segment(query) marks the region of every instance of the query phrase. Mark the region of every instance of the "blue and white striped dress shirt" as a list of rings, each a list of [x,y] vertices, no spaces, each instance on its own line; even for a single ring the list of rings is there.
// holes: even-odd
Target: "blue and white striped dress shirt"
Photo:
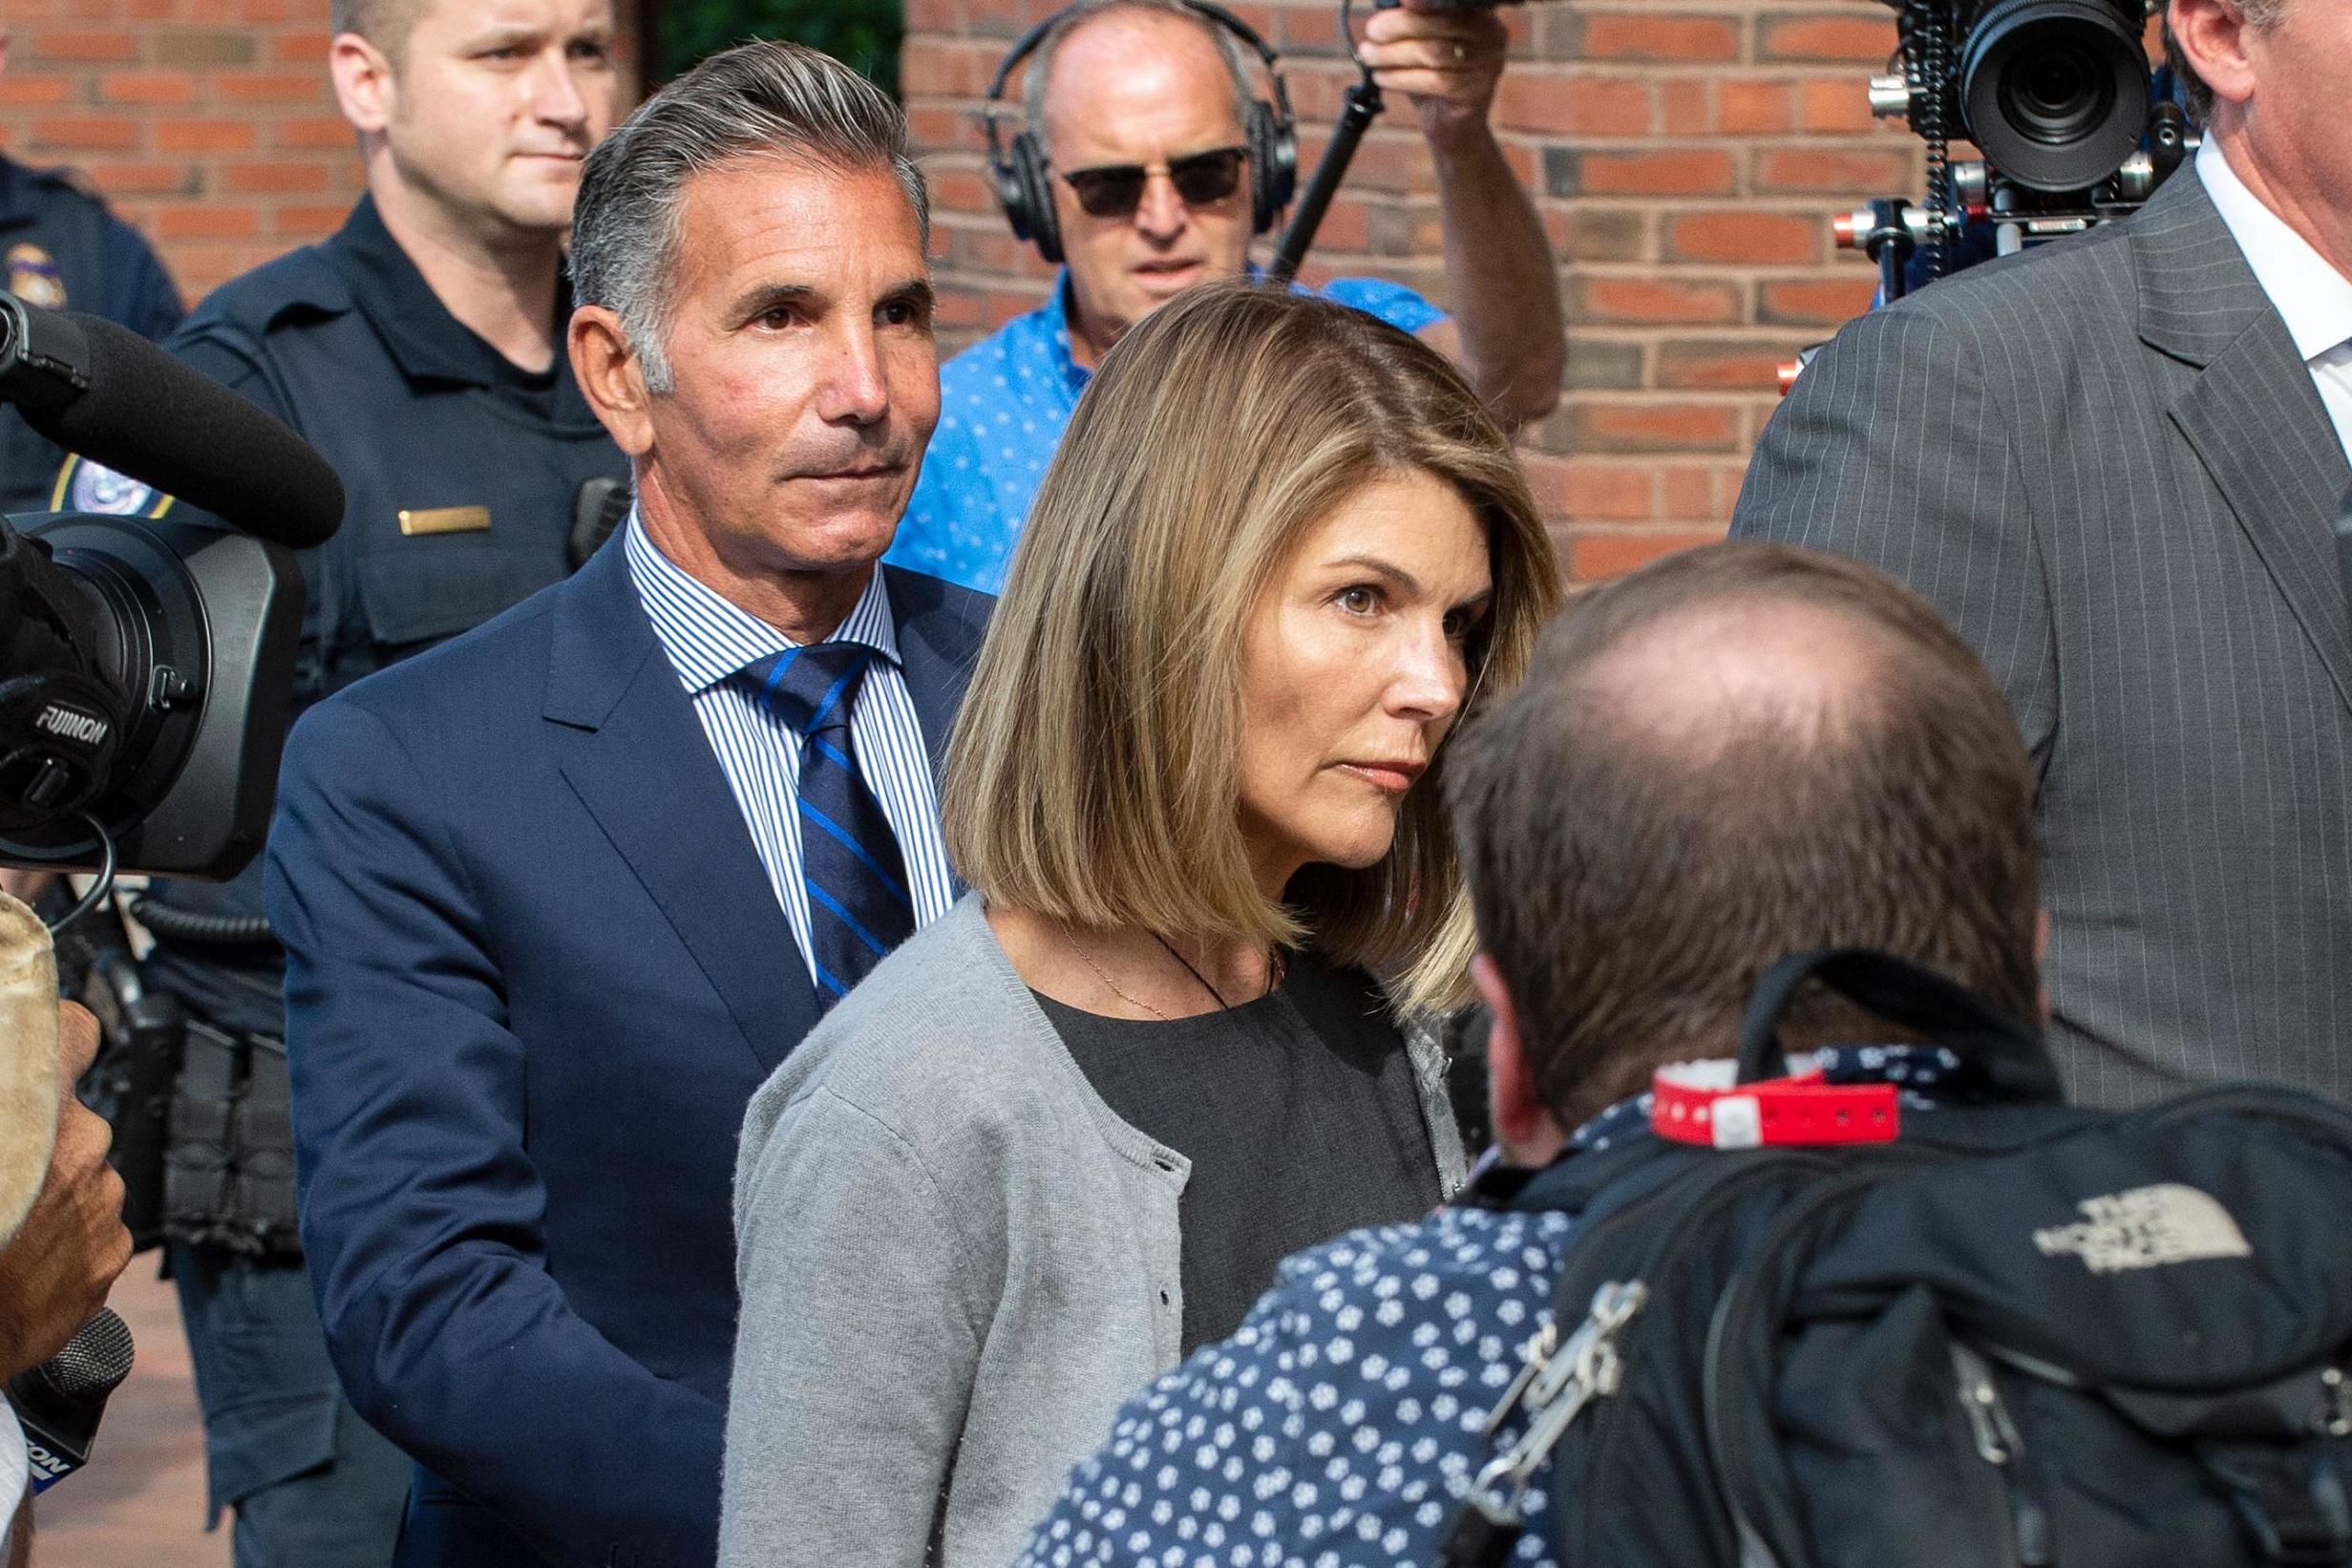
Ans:
[[[632,510],[624,542],[630,574],[658,641],[676,671],[714,751],[813,981],[815,975],[797,801],[801,741],[746,685],[729,678],[755,661],[798,645],[682,571],[654,545]],[[857,606],[827,641],[853,641],[876,649],[852,710],[851,729],[858,770],[877,797],[901,846],[919,928],[944,913],[954,901],[927,746],[902,672],[884,577],[878,566]]]

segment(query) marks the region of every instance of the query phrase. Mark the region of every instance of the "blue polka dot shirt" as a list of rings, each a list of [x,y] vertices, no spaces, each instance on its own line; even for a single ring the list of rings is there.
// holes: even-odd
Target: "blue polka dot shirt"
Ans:
[[[1421,1222],[1361,1230],[1283,1261],[1274,1285],[1231,1340],[1204,1346],[1120,1410],[1105,1447],[1079,1466],[1027,1547],[1019,1568],[1426,1568],[1438,1561],[1446,1526],[1488,1453],[1482,1436],[1487,1415],[1519,1368],[1526,1344],[1551,1318],[1552,1297],[1576,1235],[1573,1216],[1452,1206]],[[1980,1076],[1939,1047],[1837,1047],[1817,1055],[1829,1082],[1893,1081],[1915,1108],[1984,1098]],[[1618,1104],[1577,1130],[1569,1144],[1578,1154],[1649,1134],[1647,1094]],[[1527,1529],[1514,1550],[1513,1564],[1551,1568],[1548,1459],[1525,1497]]]
[[[942,413],[910,502],[886,562],[991,594],[1000,592],[1013,548],[1044,474],[1091,373],[1074,363],[1066,313],[1066,272],[1046,305],[1014,319],[942,366]],[[1442,311],[1410,289],[1384,279],[1334,279],[1317,292],[1411,333],[1444,318]]]

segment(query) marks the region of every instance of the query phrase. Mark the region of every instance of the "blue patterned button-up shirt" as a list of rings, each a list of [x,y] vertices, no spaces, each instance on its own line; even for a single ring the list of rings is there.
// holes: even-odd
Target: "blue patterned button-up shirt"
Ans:
[[[1525,1344],[1545,1323],[1578,1227],[1566,1214],[1447,1207],[1426,1221],[1361,1230],[1283,1261],[1275,1284],[1230,1341],[1204,1346],[1120,1410],[1106,1446],[1073,1472],[1058,1502],[1033,1534],[1017,1568],[1428,1568],[1438,1561],[1445,1528],[1485,1458],[1483,1423],[1519,1367]],[[1891,1081],[1913,1108],[1979,1097],[1982,1086],[1950,1052],[1933,1047],[1840,1047],[1819,1054],[1830,1082]],[[1646,1095],[1616,1104],[1571,1135],[1572,1155],[1650,1134]],[[1511,1560],[1527,1568],[1551,1568],[1548,1459],[1525,1497],[1528,1524]]]
[[[1045,306],[1014,318],[941,367],[942,414],[887,562],[991,594],[1000,592],[1013,548],[1037,490],[1091,372],[1075,364],[1066,319],[1066,272]],[[1444,318],[1442,311],[1408,287],[1377,278],[1335,278],[1317,292],[1413,333]]]

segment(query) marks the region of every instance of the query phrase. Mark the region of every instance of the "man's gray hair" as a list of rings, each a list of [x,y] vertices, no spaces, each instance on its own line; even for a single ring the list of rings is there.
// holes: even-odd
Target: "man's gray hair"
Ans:
[[[1179,0],[1080,0],[1067,9],[1041,40],[1027,65],[1022,96],[1025,124],[1044,149],[1047,145],[1045,116],[1047,92],[1054,57],[1070,35],[1083,25],[1108,12],[1124,11],[1173,15],[1204,31],[1213,41],[1229,74],[1233,87],[1236,122],[1246,131],[1254,92],[1241,43],[1229,30]]]
[[[710,57],[651,96],[587,158],[575,203],[569,262],[576,304],[604,306],[619,316],[653,392],[667,393],[675,385],[665,350],[670,302],[666,282],[676,270],[683,194],[691,176],[742,160],[781,155],[833,173],[885,168],[898,180],[914,210],[927,249],[928,203],[924,179],[908,154],[906,123],[899,108],[868,80],[837,60],[797,44],[766,40],[746,43]]]

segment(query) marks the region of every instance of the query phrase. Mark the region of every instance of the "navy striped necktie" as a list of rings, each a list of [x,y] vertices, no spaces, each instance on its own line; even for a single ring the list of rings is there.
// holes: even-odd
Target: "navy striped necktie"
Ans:
[[[875,650],[860,643],[837,641],[781,651],[750,664],[739,678],[752,683],[765,706],[802,739],[797,799],[811,943],[821,1006],[829,1007],[916,927],[901,848],[877,797],[858,772],[851,730],[851,711]]]

